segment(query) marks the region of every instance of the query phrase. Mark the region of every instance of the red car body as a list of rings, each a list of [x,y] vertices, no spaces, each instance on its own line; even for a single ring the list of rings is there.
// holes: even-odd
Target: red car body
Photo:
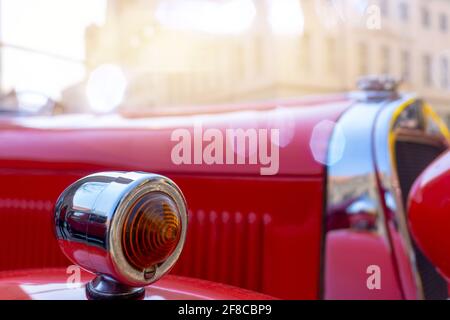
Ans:
[[[416,181],[411,192],[410,201],[410,220],[413,233],[419,244],[437,267],[448,280],[450,277],[450,257],[448,253],[450,246],[450,238],[448,232],[448,227],[450,224],[450,199],[449,195],[450,187],[450,152],[447,153],[434,162]]]
[[[341,220],[344,229],[331,230],[326,221],[329,186],[326,160],[334,130],[321,130],[319,136],[314,133],[322,124],[338,123],[341,117],[361,104],[368,104],[368,108],[380,108],[372,114],[379,116],[387,101],[361,102],[347,94],[327,97],[233,106],[198,109],[188,114],[160,114],[133,116],[72,116],[5,118],[0,120],[0,213],[2,222],[0,226],[0,271],[65,267],[70,263],[62,254],[54,238],[52,224],[54,203],[64,189],[79,178],[95,172],[116,170],[153,172],[167,176],[178,184],[187,199],[189,211],[189,229],[184,251],[171,274],[223,283],[285,299],[337,299],[354,298],[371,299],[386,298],[391,299],[418,298],[407,259],[402,257],[402,241],[392,226],[388,244],[373,232],[355,232],[345,228],[370,221],[370,214],[357,216],[351,221]],[[171,133],[178,128],[185,128],[193,132],[193,127],[199,123],[205,128],[216,128],[223,132],[228,128],[281,128],[279,173],[273,176],[261,176],[258,165],[175,165],[171,159]],[[368,291],[366,266],[378,263],[383,269],[383,289]],[[62,278],[44,270],[42,274],[30,273],[31,283],[61,282]],[[0,291],[20,284],[22,275],[0,279]],[[202,296],[202,281],[184,296],[174,294],[171,298]],[[170,277],[160,282],[169,290],[179,285]],[[390,99],[389,104],[399,106],[416,99]],[[227,297],[260,298],[259,294],[235,295],[232,289]],[[372,132],[373,120],[368,119],[367,128],[375,141],[377,136]],[[205,296],[210,298],[225,297],[208,292]],[[391,250],[394,245],[399,245],[398,253]]]

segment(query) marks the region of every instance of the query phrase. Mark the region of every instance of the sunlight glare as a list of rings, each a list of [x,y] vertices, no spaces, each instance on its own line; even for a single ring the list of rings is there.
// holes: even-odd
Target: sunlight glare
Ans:
[[[39,0],[13,0],[1,2],[0,18],[1,40],[3,46],[1,54],[1,79],[3,92],[13,89],[17,91],[32,91],[41,93],[59,100],[64,89],[83,80],[85,73],[84,63],[85,55],[85,28],[92,24],[102,25],[106,20],[107,0]]]
[[[304,28],[304,15],[303,10],[298,0],[268,0],[268,10],[269,14],[268,19],[273,33],[279,35],[288,35],[297,36],[303,34]]]
[[[160,3],[156,11],[156,18],[162,25],[173,28],[197,31],[216,34],[238,34],[248,29],[252,26],[256,13],[256,9],[252,0],[228,0],[224,1],[198,0],[165,0]]]

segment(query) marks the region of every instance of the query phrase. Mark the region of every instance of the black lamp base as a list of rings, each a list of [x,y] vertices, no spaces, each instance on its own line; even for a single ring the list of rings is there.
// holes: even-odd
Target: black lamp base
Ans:
[[[145,295],[145,288],[137,288],[124,285],[110,278],[103,275],[100,275],[91,281],[86,285],[86,292],[88,299],[95,300],[137,300],[142,299]]]

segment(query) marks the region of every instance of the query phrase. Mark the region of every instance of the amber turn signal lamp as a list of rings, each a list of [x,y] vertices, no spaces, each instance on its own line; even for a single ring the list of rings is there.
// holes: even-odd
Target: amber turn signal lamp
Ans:
[[[180,216],[173,200],[163,193],[152,193],[144,195],[140,198],[131,206],[124,220],[122,235],[122,247],[127,261],[134,267],[139,270],[146,270],[166,260],[174,251],[180,239],[182,225]]]

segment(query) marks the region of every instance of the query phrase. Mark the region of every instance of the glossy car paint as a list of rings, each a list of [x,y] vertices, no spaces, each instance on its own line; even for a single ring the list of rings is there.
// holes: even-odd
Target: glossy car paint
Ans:
[[[450,224],[450,152],[447,153],[434,162],[416,181],[411,191],[409,199],[409,218],[411,229],[416,240],[430,260],[434,263],[445,277],[450,281],[450,236],[449,232]]]
[[[1,270],[63,266],[68,263],[59,250],[51,230],[53,205],[59,195],[70,183],[92,172],[116,170],[153,172],[166,175],[177,183],[185,194],[190,212],[190,223],[185,251],[173,272],[180,274],[232,284],[282,298],[315,299],[320,297],[321,253],[322,222],[325,168],[320,159],[325,159],[330,132],[321,132],[316,140],[312,139],[315,128],[321,124],[335,121],[352,104],[345,96],[328,98],[263,104],[242,109],[181,116],[155,116],[147,118],[125,118],[118,116],[63,116],[51,118],[21,118],[1,120],[0,138],[3,143],[0,153],[0,212],[2,219],[0,236]],[[217,128],[223,132],[228,128],[280,128],[280,170],[277,176],[264,177],[259,174],[260,166],[248,165],[174,165],[171,159],[171,149],[176,144],[169,139],[174,129],[185,128],[193,133],[193,126],[200,123],[206,128]]]
[[[0,300],[88,300],[85,289],[86,283],[93,279],[93,275],[82,271],[79,274],[79,279],[74,277],[75,273],[71,270],[68,273],[66,269],[46,269],[42,270],[33,270],[5,272],[0,272]],[[230,286],[214,283],[207,281],[168,275],[153,285],[146,287],[144,300],[270,300],[274,298],[269,296]]]

